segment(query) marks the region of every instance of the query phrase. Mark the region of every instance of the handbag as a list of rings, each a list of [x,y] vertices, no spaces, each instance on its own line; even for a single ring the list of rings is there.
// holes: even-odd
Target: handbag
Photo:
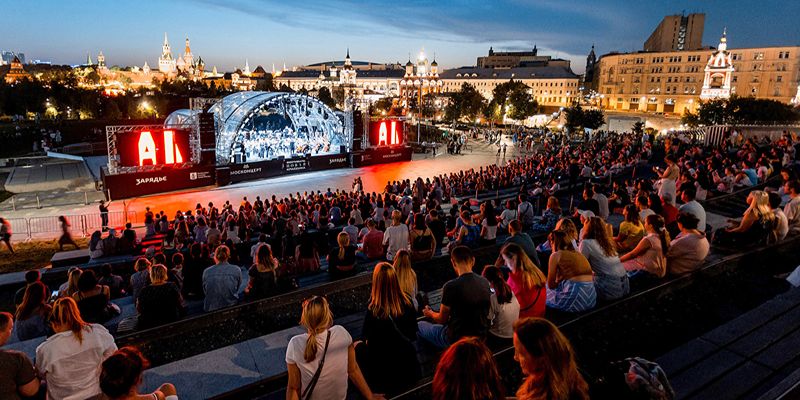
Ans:
[[[308,400],[311,396],[321,374],[322,369],[324,365],[330,339],[331,333],[330,329],[327,330],[326,340],[323,354],[316,371],[309,384],[303,392],[300,398],[303,400]]]

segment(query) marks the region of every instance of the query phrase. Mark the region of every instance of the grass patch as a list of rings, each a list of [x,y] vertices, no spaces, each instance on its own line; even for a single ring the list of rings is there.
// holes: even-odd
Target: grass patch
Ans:
[[[57,252],[59,248],[57,239],[50,240],[35,240],[27,242],[12,242],[16,254],[10,254],[4,244],[0,244],[0,273],[4,273],[24,271],[41,268],[49,265],[51,257]],[[88,238],[74,237],[75,241],[84,249],[88,246]],[[72,250],[73,246],[65,246],[65,250]]]

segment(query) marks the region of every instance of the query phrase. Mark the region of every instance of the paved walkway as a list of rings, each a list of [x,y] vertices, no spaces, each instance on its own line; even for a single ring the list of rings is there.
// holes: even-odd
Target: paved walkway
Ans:
[[[703,335],[668,353],[656,360],[666,371],[679,399],[756,399],[792,374],[800,368],[800,294],[800,288],[795,288],[771,300],[735,319]]]

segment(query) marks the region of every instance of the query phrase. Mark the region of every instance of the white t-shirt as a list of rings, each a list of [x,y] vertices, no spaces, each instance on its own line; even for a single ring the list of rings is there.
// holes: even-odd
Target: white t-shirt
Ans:
[[[517,210],[505,209],[501,212],[501,214],[500,215],[502,219],[499,224],[501,228],[506,229],[510,223],[512,221],[516,219],[517,219]]]
[[[494,226],[490,226],[488,223],[487,219],[483,219],[481,224],[486,230],[486,235],[483,239],[490,240],[495,240],[497,234],[498,226],[496,223]]]
[[[788,219],[782,209],[778,208],[773,210],[777,221],[778,222],[776,230],[779,241],[783,240],[787,235],[789,231]]]
[[[326,399],[343,400],[347,397],[348,377],[348,355],[349,347],[352,343],[352,338],[345,328],[335,325],[329,328],[331,335],[327,353],[325,357],[325,363],[310,399],[322,400]],[[292,337],[288,345],[285,360],[287,364],[294,364],[299,368],[301,375],[301,395],[312,379],[316,371],[323,354],[325,346],[327,330],[316,335],[317,345],[317,351],[315,359],[310,362],[306,362],[304,356],[305,349],[308,338],[308,333],[303,334]]]
[[[644,209],[639,212],[640,216],[640,219],[644,222],[648,215],[653,215],[656,213],[651,209],[647,208],[645,209]]]
[[[519,317],[520,305],[515,295],[512,292],[512,297],[510,303],[500,304],[499,303],[495,294],[491,294],[491,304],[489,318],[492,322],[490,333],[497,337],[509,339],[513,337],[513,324]]]
[[[592,198],[597,201],[599,205],[599,209],[600,217],[604,220],[608,219],[609,215],[609,209],[608,198],[604,194],[600,193],[595,193]]]
[[[388,226],[384,234],[383,244],[388,245],[386,259],[392,261],[397,251],[401,249],[409,249],[409,231],[407,225],[403,224]]]
[[[40,376],[45,377],[47,384],[47,394],[49,399],[76,400],[81,400],[98,395],[101,391],[99,384],[100,366],[103,361],[117,350],[114,339],[104,326],[97,324],[92,324],[83,328],[82,341],[79,342],[73,332],[69,331],[54,334],[36,348],[36,368]]]

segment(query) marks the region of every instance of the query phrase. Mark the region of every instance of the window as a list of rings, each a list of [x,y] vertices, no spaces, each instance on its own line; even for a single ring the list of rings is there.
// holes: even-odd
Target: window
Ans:
[[[764,58],[764,53],[762,52],[756,52],[753,59],[756,60],[763,60]]]
[[[776,82],[782,82],[782,76],[778,75],[777,77],[776,75]]]
[[[733,53],[732,56],[732,60],[734,61],[738,61],[742,59],[740,53]]]

